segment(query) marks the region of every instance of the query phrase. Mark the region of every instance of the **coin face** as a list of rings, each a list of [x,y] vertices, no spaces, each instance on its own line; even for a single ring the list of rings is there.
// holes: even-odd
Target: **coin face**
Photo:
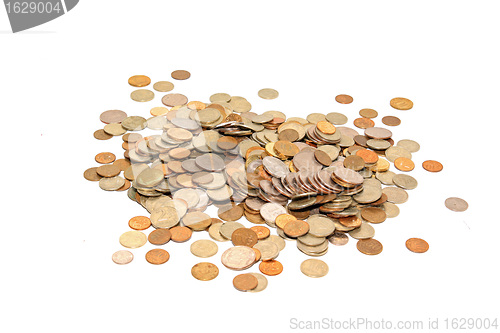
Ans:
[[[349,238],[345,233],[336,231],[336,232],[329,237],[328,236],[328,241],[332,244],[336,246],[342,246],[347,244],[349,240]]]
[[[102,177],[97,172],[97,167],[93,167],[88,169],[84,172],[84,178],[90,181],[99,181]]]
[[[192,254],[198,257],[205,258],[210,257],[214,255],[218,252],[218,248],[217,244],[210,240],[197,240],[191,244],[190,250]]]
[[[415,166],[414,162],[410,159],[405,157],[399,157],[394,160],[394,164],[397,169],[401,171],[405,171],[405,172],[413,170]]]
[[[185,70],[176,70],[172,72],[171,75],[172,78],[178,80],[185,80],[189,78],[190,78],[191,75],[190,72],[189,72]]]
[[[258,283],[258,282],[257,278],[253,275],[248,273],[246,274],[241,274],[236,276],[233,280],[233,285],[237,290],[242,291],[248,291],[253,289],[257,287]]]
[[[376,118],[378,116],[378,112],[375,110],[367,108],[366,108],[359,111],[360,116],[366,118]]]
[[[139,89],[134,91],[133,91],[130,96],[132,100],[139,102],[146,102],[150,101],[154,98],[154,94],[152,91],[145,89]]]
[[[105,164],[112,163],[114,160],[115,162],[116,157],[113,153],[107,152],[102,152],[104,153],[100,153],[95,156],[95,161],[101,164]]]
[[[128,264],[129,263],[133,260],[134,256],[133,255],[130,251],[124,250],[119,250],[112,255],[112,261],[117,264],[122,265]]]
[[[114,136],[118,136],[123,134],[127,131],[121,124],[117,123],[112,123],[105,126],[104,125],[103,131],[108,134]]]
[[[156,245],[163,245],[169,242],[171,238],[172,235],[169,229],[157,229],[153,231],[148,235],[148,240],[151,244]]]
[[[146,261],[152,264],[157,265],[163,264],[167,262],[169,260],[170,256],[168,252],[166,250],[162,249],[154,249],[147,252],[145,258],[146,256]]]
[[[361,253],[369,255],[376,255],[381,253],[383,249],[383,248],[382,244],[378,241],[372,238],[368,238],[370,239],[364,239],[358,240],[357,244],[357,248]]]
[[[254,263],[255,263],[256,255],[252,248],[245,246],[235,246],[228,249],[222,254],[221,259],[222,264],[226,267],[233,270],[240,270],[245,269],[249,267]]]
[[[316,278],[326,276],[329,270],[329,269],[328,265],[323,261],[322,260],[314,259],[308,259],[304,261],[303,261],[300,267],[301,272],[305,275],[311,277]]]
[[[217,266],[211,263],[206,262],[202,262],[197,264],[192,267],[191,272],[192,276],[198,280],[203,281],[207,281],[215,279],[218,275],[219,274],[219,270]]]
[[[160,92],[168,92],[174,89],[174,84],[168,81],[158,81],[153,85],[153,89]]]
[[[286,224],[283,230],[286,235],[290,237],[295,238],[305,235],[309,230],[309,225],[307,222],[300,220],[294,220],[296,221],[291,221]]]
[[[162,102],[164,105],[172,107],[179,106],[187,104],[188,100],[188,98],[184,95],[176,93],[171,93],[166,95],[162,98]]]
[[[128,82],[131,86],[138,87],[143,87],[148,85],[151,83],[151,79],[147,76],[143,75],[136,75],[129,78]]]
[[[263,275],[259,273],[247,273],[256,277],[258,281],[258,283],[257,287],[247,291],[253,293],[262,291],[266,289],[268,284],[268,282],[267,278]]]
[[[425,170],[431,172],[439,172],[443,170],[443,166],[440,162],[432,160],[425,160],[422,165]]]
[[[270,232],[269,228],[262,226],[254,226],[250,228],[250,229],[256,233],[258,240],[260,240],[268,238],[270,236]]]
[[[177,226],[170,229],[171,235],[171,240],[178,243],[183,242],[185,242],[190,239],[192,235],[192,231],[190,228],[183,226]]]
[[[385,211],[380,208],[376,207],[366,207],[361,210],[361,215],[364,220],[371,223],[381,223],[385,221],[387,216],[386,215]]]
[[[423,253],[427,252],[429,248],[429,244],[424,240],[419,238],[411,238],[406,241],[406,247],[411,251],[415,253]]]
[[[132,218],[131,218],[128,223],[130,227],[131,228],[135,230],[144,230],[148,229],[151,225],[151,222],[149,218],[144,216],[136,216]]]
[[[413,106],[413,102],[406,98],[399,97],[391,99],[390,103],[391,107],[392,107],[398,110],[410,110]]]
[[[270,260],[266,261],[262,261],[259,266],[259,270],[264,274],[269,276],[273,276],[278,275],[283,271],[283,266],[279,261],[275,260]]]
[[[464,200],[460,198],[455,197],[451,197],[445,200],[445,206],[449,209],[456,212],[462,212],[467,210],[468,208],[468,203]]]
[[[390,126],[397,126],[401,124],[401,120],[397,117],[393,116],[386,116],[382,118],[382,121],[385,125]]]
[[[231,238],[233,245],[237,246],[240,245],[249,247],[253,247],[257,242],[258,241],[258,237],[256,233],[251,229],[244,228],[240,228],[235,230],[232,234]]]
[[[353,98],[351,96],[343,94],[342,94],[335,96],[335,100],[339,103],[344,104],[349,104],[353,102]]]
[[[264,99],[273,99],[277,98],[279,94],[278,91],[275,90],[270,88],[266,88],[259,90],[258,95],[258,96]]]
[[[121,123],[121,121],[127,117],[127,115],[124,111],[118,110],[109,110],[102,113],[101,112],[100,118],[101,122],[105,123],[106,124],[117,123]]]
[[[119,241],[122,246],[129,248],[137,248],[142,246],[147,243],[147,238],[145,234],[139,231],[130,231],[123,233],[120,237]]]

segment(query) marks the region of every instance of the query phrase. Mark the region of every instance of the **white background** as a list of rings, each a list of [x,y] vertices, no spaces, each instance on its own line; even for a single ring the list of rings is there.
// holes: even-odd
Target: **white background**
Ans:
[[[151,332],[202,331],[283,332],[289,330],[291,317],[303,320],[366,318],[370,320],[424,320],[438,317],[441,329],[445,318],[499,316],[498,229],[498,156],[499,92],[498,7],[496,1],[254,1],[244,4],[234,1],[108,1],[86,0],[63,17],[23,33],[11,34],[5,10],[0,9],[0,107],[3,138],[1,219],[0,332]],[[83,178],[83,170],[95,166],[94,155],[108,150],[122,156],[121,137],[99,142],[91,134],[103,126],[98,115],[108,109],[123,109],[130,115],[148,116],[150,108],[161,105],[161,92],[150,103],[131,102],[127,79],[136,73],[174,82],[176,91],[185,94],[192,100],[207,101],[211,93],[222,92],[247,97],[256,112],[279,109],[291,117],[316,112],[342,112],[349,117],[349,126],[363,107],[378,110],[377,126],[384,115],[396,115],[403,123],[393,130],[395,140],[413,139],[421,143],[421,150],[413,155],[417,168],[411,174],[420,182],[397,217],[376,226],[376,238],[384,244],[383,254],[371,257],[359,253],[352,238],[345,247],[332,247],[322,259],[331,267],[327,277],[312,280],[299,271],[300,262],[308,258],[290,241],[279,257],[285,272],[269,279],[268,289],[258,294],[237,292],[231,284],[236,273],[220,265],[220,254],[231,245],[219,242],[219,254],[207,260],[220,266],[219,278],[209,282],[196,281],[189,271],[200,259],[189,253],[189,243],[163,245],[171,254],[170,262],[160,266],[149,265],[143,257],[152,245],[133,250],[136,259],[126,267],[113,264],[111,254],[121,248],[117,238],[128,229],[129,218],[148,213],[121,193],[108,193]],[[411,236],[427,239],[431,249],[425,254],[410,253],[404,243]],[[444,200],[452,195],[466,199],[471,207],[464,214],[446,210]],[[415,105],[411,111],[397,111],[388,106],[391,98],[400,96],[412,99]],[[424,171],[420,164],[428,158],[442,161],[445,170],[435,175]],[[279,90],[280,98],[270,101],[259,99],[256,91],[267,86]],[[170,72],[177,69],[187,69],[193,74],[188,81],[172,81]],[[342,92],[355,97],[351,105],[337,104],[333,98]],[[208,233],[195,233],[193,239],[208,239]]]

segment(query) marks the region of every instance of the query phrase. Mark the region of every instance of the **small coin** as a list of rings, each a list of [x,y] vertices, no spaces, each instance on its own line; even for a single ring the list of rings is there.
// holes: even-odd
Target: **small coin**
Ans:
[[[209,99],[212,103],[216,103],[221,102],[228,103],[231,99],[231,95],[230,95],[226,93],[217,93],[212,95],[211,95]]]
[[[375,231],[374,229],[369,223],[363,222],[360,227],[359,227],[348,232],[350,236],[354,238],[355,239],[367,239],[371,238],[375,235]]]
[[[431,172],[439,172],[443,170],[443,166],[440,162],[432,160],[425,160],[422,165],[425,170]]]
[[[210,226],[212,222],[212,218],[207,214],[202,212],[194,211],[190,212],[189,212],[183,217],[182,221],[185,226],[191,229],[196,231],[200,231],[204,230]]]
[[[179,223],[180,217],[178,213],[176,208],[169,206],[165,206],[163,207],[159,207],[154,210],[151,214],[150,219],[153,226],[158,229],[165,228],[165,229],[173,227]]]
[[[171,240],[178,243],[183,242],[184,242],[190,239],[192,235],[192,231],[190,228],[183,226],[176,226],[170,229],[169,229],[171,233]]]
[[[321,150],[317,150],[314,152],[314,156],[319,163],[325,166],[330,166],[330,165],[332,162],[332,160],[330,156],[325,152]]]
[[[399,98],[395,98],[391,99],[390,103],[391,107],[392,107],[399,110],[410,110],[413,106],[413,102],[410,100],[406,98],[398,97]]]
[[[128,79],[128,83],[132,86],[137,87],[143,87],[148,85],[151,83],[151,79],[147,76],[143,75],[137,75],[133,76]]]
[[[148,229],[151,225],[151,222],[149,218],[144,216],[136,216],[132,218],[131,218],[128,223],[130,228],[134,229],[135,230],[144,230]]]
[[[163,245],[169,242],[171,238],[172,235],[169,229],[157,229],[153,231],[148,235],[148,240],[151,244],[156,245]]]
[[[357,244],[357,248],[361,253],[369,255],[376,255],[381,253],[383,249],[383,248],[382,244],[378,241],[372,238],[368,238],[370,239],[364,239],[358,240]]]
[[[407,139],[403,139],[403,140],[398,141],[397,146],[406,149],[408,152],[413,153],[417,152],[420,150],[420,146],[417,141]]]
[[[382,118],[382,121],[385,125],[390,126],[397,126],[401,124],[401,120],[397,117],[393,116],[386,116]]]
[[[336,246],[342,246],[347,244],[349,240],[349,237],[343,232],[335,231],[329,238],[328,236],[328,241],[332,244]]]
[[[394,164],[397,169],[401,171],[409,171],[413,170],[415,166],[414,162],[410,159],[405,157],[398,157],[398,158],[394,160]]]
[[[275,90],[270,88],[266,88],[259,90],[258,95],[258,96],[264,99],[273,99],[277,98],[279,94],[278,91]]]
[[[198,240],[194,242],[190,245],[190,250],[192,254],[198,257],[205,258],[210,257],[214,255],[218,252],[218,247],[216,243],[210,240]]]
[[[228,249],[222,254],[221,259],[222,264],[228,268],[234,270],[240,270],[245,269],[249,267],[255,263],[256,256],[255,252],[252,248],[245,246],[235,246]]]
[[[113,153],[107,152],[103,152],[98,154],[95,156],[95,161],[101,164],[105,164],[112,163],[114,160],[115,162],[116,157]]]
[[[327,121],[318,121],[316,125],[319,131],[322,133],[330,135],[334,134],[336,131],[336,130],[335,126],[331,123]]]
[[[307,222],[300,220],[294,220],[296,221],[291,221],[287,223],[286,224],[283,229],[283,230],[286,235],[290,237],[295,238],[305,235],[309,230],[309,225]]]
[[[104,129],[98,129],[100,130],[96,130],[93,134],[94,138],[100,140],[107,140],[113,137],[113,135],[111,135],[105,132]]]
[[[347,123],[348,119],[346,116],[340,113],[334,112],[330,113],[329,113],[325,116],[327,121],[328,121],[335,125],[342,125]]]
[[[172,72],[171,75],[172,78],[178,80],[185,80],[189,78],[190,78],[191,73],[185,70],[176,70]]]
[[[276,258],[279,254],[279,248],[277,244],[270,240],[263,240],[254,245],[254,248],[259,250],[261,254],[261,258],[263,261],[268,260],[270,260]]]
[[[293,142],[299,139],[299,133],[295,130],[290,128],[282,131],[278,134],[278,139],[281,141],[288,141]]]
[[[354,120],[353,123],[356,127],[363,129],[371,128],[375,126],[375,122],[372,120],[368,118],[358,118]]]
[[[253,230],[245,228],[239,228],[234,231],[231,236],[232,243],[236,246],[240,245],[245,246],[252,247],[257,243],[258,239],[258,238],[257,234]]]
[[[342,94],[335,96],[335,100],[339,103],[344,104],[349,104],[353,102],[353,98],[351,96],[343,94]]]
[[[125,247],[130,248],[138,248],[142,246],[147,243],[147,238],[145,234],[139,231],[129,231],[122,234],[119,239],[120,244]]]
[[[460,198],[455,197],[451,197],[445,200],[445,206],[449,209],[456,212],[462,212],[467,210],[468,208],[468,203],[464,200]]]
[[[98,181],[103,177],[97,173],[97,167],[93,167],[86,170],[85,170],[84,174],[84,178],[90,181]]]
[[[131,131],[139,131],[145,128],[146,128],[147,122],[148,121],[144,118],[139,116],[129,116],[122,121],[121,126],[125,129]]]
[[[105,177],[100,179],[99,182],[99,187],[104,190],[109,191],[115,191],[121,188],[125,185],[125,179],[121,177],[117,176],[113,177]]]
[[[121,123],[121,121],[127,117],[127,115],[124,111],[118,110],[109,110],[102,113],[101,112],[100,118],[101,122],[105,123],[106,124],[117,123]]]
[[[238,205],[234,206],[228,206],[230,207],[224,206],[220,207],[218,211],[218,216],[221,220],[225,221],[232,222],[239,220],[243,215],[244,214],[244,210],[242,206],[241,205]]]
[[[111,123],[106,125],[105,125],[103,129],[107,134],[114,136],[118,136],[123,134],[127,132],[127,131],[121,124],[117,123]]]
[[[297,220],[298,219],[294,216],[290,214],[288,214],[284,213],[286,214],[281,214],[276,217],[275,222],[276,226],[280,227],[279,228],[283,229],[288,222]]]
[[[361,210],[361,215],[364,220],[371,223],[381,223],[385,221],[387,217],[385,211],[380,208],[376,207],[366,207]]]
[[[184,95],[177,93],[172,93],[165,95],[162,99],[162,103],[167,106],[172,107],[184,105],[188,103],[188,98]]]
[[[133,255],[130,251],[124,250],[119,250],[112,255],[112,261],[117,264],[122,265],[128,264],[129,263],[133,260],[134,256]]]
[[[429,244],[424,240],[419,238],[411,238],[406,241],[406,247],[411,251],[415,253],[423,253],[427,252],[429,248]]]
[[[268,282],[267,278],[263,275],[259,273],[247,273],[256,277],[258,281],[258,284],[256,288],[249,290],[248,291],[252,293],[259,292],[265,290],[268,284]]]
[[[192,267],[191,272],[192,276],[198,280],[203,281],[207,281],[215,279],[218,275],[219,274],[219,270],[217,266],[211,263],[206,262],[202,262],[197,264],[196,264]]]
[[[396,187],[387,187],[382,190],[382,193],[386,194],[387,198],[387,201],[396,204],[400,204],[405,203],[408,199],[408,195],[406,191],[400,188]]]
[[[248,291],[253,289],[257,287],[258,283],[258,282],[257,278],[253,275],[248,273],[244,274],[241,274],[236,276],[233,280],[233,285],[237,290],[242,291]]]
[[[387,217],[389,218],[393,218],[398,216],[400,211],[398,206],[394,204],[389,202],[385,202],[382,206],[382,207],[386,213]]]
[[[279,261],[275,260],[270,260],[266,261],[262,261],[259,266],[259,270],[264,274],[270,276],[274,276],[280,274],[283,270],[283,266]]]
[[[160,92],[168,92],[174,89],[174,84],[168,81],[158,81],[153,85],[153,89]]]
[[[235,222],[226,222],[220,227],[220,231],[221,235],[227,239],[232,239],[232,235],[234,231],[240,228],[244,228],[244,227],[241,223]]]
[[[300,268],[301,272],[306,275],[306,276],[315,278],[322,277],[328,274],[329,268],[327,264],[324,261],[316,259],[307,259],[301,263]]]
[[[152,264],[158,265],[166,263],[169,260],[170,256],[168,252],[166,250],[162,249],[154,249],[149,251],[148,251],[145,256],[146,257],[146,261]]]
[[[270,232],[269,228],[262,226],[254,226],[249,229],[253,230],[256,234],[259,241],[260,240],[268,238],[270,236]]]
[[[378,116],[378,112],[375,110],[367,108],[360,110],[359,113],[360,116],[366,118],[375,118]]]
[[[416,179],[408,175],[404,174],[398,174],[393,177],[393,183],[397,186],[406,190],[408,190],[415,189],[418,185],[418,183]]]
[[[145,89],[139,89],[134,91],[133,91],[130,96],[132,100],[139,102],[145,102],[150,101],[154,98],[154,94],[152,91]]]

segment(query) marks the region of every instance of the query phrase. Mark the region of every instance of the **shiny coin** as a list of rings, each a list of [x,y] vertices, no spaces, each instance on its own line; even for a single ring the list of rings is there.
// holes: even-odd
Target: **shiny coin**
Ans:
[[[133,254],[129,251],[125,250],[119,250],[112,255],[112,261],[117,264],[122,265],[130,263],[133,259],[134,258]]]
[[[445,200],[445,206],[449,209],[456,212],[462,212],[467,210],[468,208],[468,203],[464,200],[460,198],[455,197],[451,197]]]
[[[255,263],[256,255],[252,248],[244,246],[236,246],[228,249],[222,254],[221,259],[222,264],[228,268],[234,270],[240,270],[245,269],[249,267]]]
[[[166,263],[169,260],[170,256],[168,252],[166,250],[162,249],[154,249],[149,251],[148,251],[145,256],[146,257],[146,261],[152,264],[158,265]]]
[[[267,288],[268,282],[267,278],[263,275],[259,273],[247,273],[256,277],[258,281],[258,286],[248,291],[252,293],[259,292],[264,290]]]
[[[214,255],[218,252],[218,247],[216,243],[210,240],[197,240],[191,244],[190,249],[191,253],[196,256],[199,257],[205,258],[210,257]]]
[[[197,264],[192,267],[191,272],[192,276],[198,280],[203,281],[207,281],[215,279],[218,275],[219,274],[219,270],[217,266],[211,263],[206,262],[202,262]]]
[[[374,207],[366,207],[361,210],[361,217],[366,221],[372,223],[381,223],[385,221],[387,216],[386,215],[385,211],[380,208]]]
[[[258,282],[257,278],[253,275],[248,273],[244,274],[241,274],[236,276],[233,280],[233,285],[237,290],[242,291],[248,291],[257,287],[258,283]]]
[[[298,219],[294,216],[289,214],[281,214],[276,217],[275,222],[276,226],[282,229],[283,229],[288,222],[297,220]]]
[[[168,92],[174,89],[174,84],[170,82],[166,81],[159,81],[154,84],[153,87],[156,91],[163,92]]]
[[[151,83],[151,79],[147,76],[143,75],[137,75],[133,76],[128,79],[128,83],[132,86],[137,87],[143,87],[148,85]]]
[[[207,214],[202,212],[194,211],[190,212],[188,212],[182,219],[183,224],[187,227],[191,229],[196,231],[200,231],[204,230],[210,226],[212,221],[211,217]]]
[[[231,236],[232,243],[236,246],[240,245],[249,247],[253,247],[257,242],[258,238],[257,234],[253,230],[245,228],[239,228],[234,231]]]
[[[156,229],[164,228],[164,229],[173,227],[179,223],[180,217],[175,207],[165,206],[163,207],[159,207],[152,212],[150,218],[152,224]]]
[[[131,218],[128,223],[129,227],[135,230],[143,230],[147,229],[151,226],[151,222],[149,218],[144,216],[136,216],[132,218]]]
[[[303,261],[300,267],[301,272],[306,276],[315,278],[322,277],[328,274],[329,268],[327,264],[324,261],[316,259],[308,259],[304,261]]]
[[[432,160],[426,160],[428,161],[424,161],[422,165],[425,170],[431,172],[439,172],[443,170],[443,166],[440,162]]]
[[[346,116],[340,113],[332,112],[333,113],[328,113],[326,116],[326,120],[330,122],[335,125],[342,125],[347,123],[348,119]]]
[[[335,133],[336,132],[336,128],[330,122],[326,121],[319,121],[316,125],[319,131],[325,134],[329,134],[330,135]]]
[[[265,88],[258,91],[258,96],[264,99],[273,99],[277,98],[279,94],[278,91],[275,90],[270,88]]]
[[[178,80],[185,80],[189,78],[190,78],[191,73],[185,70],[176,70],[172,72],[171,75],[172,78]]]
[[[153,116],[162,116],[166,115],[169,111],[168,108],[164,107],[154,107],[150,110],[150,114]]]
[[[138,248],[142,246],[147,243],[147,238],[145,234],[139,231],[129,231],[122,234],[119,239],[120,244],[125,247],[130,248]]]
[[[188,98],[184,95],[177,93],[172,93],[165,95],[162,99],[162,103],[167,106],[172,107],[184,105],[188,103]]]
[[[407,240],[405,244],[407,248],[411,251],[415,253],[423,253],[427,252],[429,248],[429,244],[424,240],[419,238],[411,238]]]
[[[156,245],[163,245],[169,242],[171,238],[172,235],[169,229],[156,229],[151,232],[148,236],[148,240],[151,244]]]
[[[170,229],[171,235],[171,240],[178,243],[183,242],[184,242],[190,239],[192,235],[192,231],[190,228],[183,226],[176,226]]]
[[[353,102],[353,98],[351,96],[343,94],[342,94],[335,96],[335,100],[339,103],[344,104],[349,104]]]
[[[356,127],[363,129],[371,128],[375,126],[375,125],[374,121],[368,118],[358,118],[354,120],[353,123]]]
[[[384,124],[388,126],[397,126],[401,124],[401,120],[397,117],[393,116],[386,116],[382,118],[383,125]]]
[[[270,236],[270,232],[269,228],[262,226],[254,226],[249,229],[253,230],[256,234],[259,241],[260,240],[268,238]]]
[[[361,253],[369,255],[376,255],[381,253],[383,249],[383,248],[382,244],[378,241],[372,238],[368,238],[370,239],[364,239],[358,240],[357,244],[357,248]]]
[[[275,260],[270,260],[268,261],[262,261],[259,266],[259,270],[264,274],[270,276],[274,276],[279,274],[283,271],[283,267],[281,263],[279,261]]]
[[[401,171],[405,171],[405,172],[413,170],[415,166],[414,162],[412,160],[405,157],[399,157],[394,160],[394,164],[397,169]]]
[[[395,175],[393,178],[393,183],[397,186],[406,190],[408,190],[415,189],[418,185],[418,183],[416,179],[408,175],[402,174],[398,174],[400,175]]]
[[[269,223],[274,224],[277,217],[278,216],[282,214],[287,214],[286,209],[282,206],[276,203],[265,203],[260,209],[260,214],[264,219],[265,221]]]
[[[392,107],[398,110],[408,110],[412,108],[413,106],[413,102],[410,100],[406,98],[398,97],[399,98],[395,98],[391,99],[390,103],[391,107]]]
[[[154,98],[154,94],[152,91],[145,89],[139,89],[134,91],[133,91],[130,96],[132,100],[139,102],[145,102],[150,101]]]

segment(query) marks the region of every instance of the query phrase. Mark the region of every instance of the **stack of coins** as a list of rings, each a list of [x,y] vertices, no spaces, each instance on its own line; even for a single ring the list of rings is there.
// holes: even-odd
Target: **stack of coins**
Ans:
[[[378,111],[363,108],[354,124],[364,132],[344,126],[349,118],[338,112],[309,114],[306,118],[288,117],[280,111],[252,112],[252,104],[243,97],[220,93],[210,95],[209,102],[191,101],[182,94],[168,93],[160,99],[165,106],[151,108],[152,117],[130,116],[118,109],[102,112],[100,120],[107,125],[93,134],[96,139],[107,140],[114,136],[123,136],[124,159],[115,160],[115,155],[107,152],[99,154],[95,160],[103,165],[85,170],[84,178],[98,182],[101,188],[108,191],[128,191],[128,197],[146,209],[151,216],[137,218],[128,225],[133,229],[120,236],[120,243],[129,249],[143,246],[147,241],[156,246],[189,240],[193,231],[208,231],[209,237],[218,242],[232,241],[233,246],[222,253],[221,263],[230,270],[246,270],[258,262],[261,273],[270,276],[280,274],[284,267],[276,259],[287,242],[295,240],[299,251],[310,256],[321,256],[327,253],[329,245],[345,245],[350,237],[358,241],[357,249],[362,253],[372,255],[382,253],[382,244],[374,239],[375,230],[372,226],[399,215],[398,205],[409,200],[407,191],[417,188],[418,182],[407,173],[415,168],[411,155],[419,150],[418,142],[406,139],[395,142],[389,129],[374,126]],[[261,291],[267,286],[267,279],[260,273],[238,275],[233,282],[236,289],[243,291]],[[317,277],[326,275],[329,266],[315,258],[302,264],[301,271],[308,276]],[[205,281],[215,278],[219,272],[216,265],[203,262],[192,268],[194,278]],[[200,258],[217,254],[217,246],[212,240],[192,244],[192,253]],[[154,264],[164,264],[171,256],[166,252],[150,252],[145,259]],[[414,103],[404,98],[395,98],[389,103],[396,110],[410,110]],[[113,261],[122,264],[132,262],[133,254],[122,250],[113,255]],[[154,92],[142,89],[131,98],[141,103],[154,98]],[[129,79],[130,86],[145,87],[152,81],[147,77],[139,75]],[[170,92],[175,86],[167,81],[159,81],[152,86],[156,91]],[[422,167],[431,172],[439,172],[443,167],[438,161],[425,161]],[[279,92],[268,88],[258,92],[265,99],[277,98]],[[425,252],[428,248],[412,240],[407,247],[414,252]],[[183,81],[191,76],[188,71],[174,71],[171,78]],[[218,218],[213,218],[204,212],[211,204],[218,208]],[[350,104],[353,100],[349,95],[340,95],[335,98],[340,104]],[[399,125],[397,117],[387,116],[383,122],[389,126]],[[243,216],[256,227],[248,228],[239,221]],[[141,232],[150,226],[156,229],[147,237]],[[146,129],[154,133],[146,136],[136,133]],[[389,170],[392,163],[401,174]],[[273,235],[268,227],[275,228],[277,235]]]

